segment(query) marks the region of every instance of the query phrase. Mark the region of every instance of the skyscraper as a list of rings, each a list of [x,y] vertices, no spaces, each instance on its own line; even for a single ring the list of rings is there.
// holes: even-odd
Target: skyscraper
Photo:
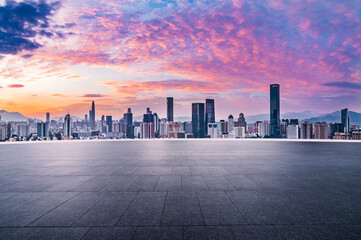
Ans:
[[[312,139],[313,137],[313,124],[310,122],[304,122],[302,123],[301,124],[301,131],[300,138],[303,139]]]
[[[108,128],[108,132],[113,132],[112,126],[113,124],[112,120],[112,116],[106,116],[106,124]]]
[[[215,110],[214,99],[206,99],[205,122],[205,128],[208,133],[207,127],[208,129],[208,123],[215,123]]]
[[[346,108],[341,110],[341,121],[344,127],[344,131],[342,132],[348,133],[350,130],[350,124],[349,119],[348,108]]]
[[[228,131],[229,133],[233,132],[234,123],[234,119],[233,115],[229,115],[228,120]]]
[[[50,123],[50,114],[48,111],[46,114],[46,123]]]
[[[70,139],[71,137],[71,119],[70,114],[67,114],[65,117],[64,121],[63,130],[64,137],[67,139]]]
[[[238,119],[238,121],[234,123],[234,126],[237,127],[242,127],[246,128],[247,127],[247,123],[246,121],[243,113],[240,113]]]
[[[205,114],[204,103],[192,103],[192,129],[194,136],[194,138],[204,138],[205,136]]]
[[[93,130],[95,130],[95,122],[96,124],[95,117],[95,104],[93,100],[92,102],[92,106],[90,111],[89,109],[89,118],[90,128]]]
[[[280,137],[280,88],[279,84],[271,84],[270,87],[270,136],[275,138]]]
[[[125,137],[128,138],[134,138],[134,130],[133,119],[133,115],[131,111],[131,108],[128,108],[127,113],[124,114],[125,133]]]
[[[314,125],[314,139],[328,139],[328,124],[325,122],[316,122]]]
[[[173,122],[174,120],[174,114],[173,97],[168,97],[167,100],[167,121],[169,122]]]

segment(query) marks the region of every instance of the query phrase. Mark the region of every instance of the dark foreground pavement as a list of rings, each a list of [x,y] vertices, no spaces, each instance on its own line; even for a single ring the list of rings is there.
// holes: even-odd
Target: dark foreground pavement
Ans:
[[[283,239],[361,239],[361,143],[294,142],[264,141],[190,140],[178,141],[155,140],[151,141],[103,141],[85,142],[79,141],[50,143],[0,144],[0,239]]]

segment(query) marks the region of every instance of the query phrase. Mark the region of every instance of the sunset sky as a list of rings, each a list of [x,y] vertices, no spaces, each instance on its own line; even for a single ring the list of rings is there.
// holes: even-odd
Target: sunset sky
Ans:
[[[269,112],[269,84],[277,83],[281,84],[281,112],[298,112],[310,110],[322,113],[331,112],[346,107],[353,111],[361,112],[361,0],[259,0],[255,1],[237,0],[190,0],[186,1],[138,0],[113,0],[9,1],[0,0],[0,110],[17,111],[27,116],[43,118],[49,110],[53,116],[63,115],[69,110],[72,115],[83,117],[88,111],[91,101],[95,100],[98,119],[102,114],[113,115],[117,120],[130,106],[135,115],[141,115],[148,106],[161,117],[166,117],[166,97],[174,96],[176,116],[191,116],[191,102],[204,102],[204,98],[214,98],[216,103],[216,119],[225,119],[229,114],[238,115],[241,111],[248,115]]]

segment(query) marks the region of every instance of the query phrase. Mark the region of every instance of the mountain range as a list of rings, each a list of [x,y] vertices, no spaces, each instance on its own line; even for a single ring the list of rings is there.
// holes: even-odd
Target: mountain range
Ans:
[[[17,122],[25,121],[29,118],[24,116],[21,113],[17,112],[8,112],[4,110],[0,110],[0,114],[2,122],[3,121],[19,121]]]
[[[299,113],[295,112],[290,112],[281,114],[281,119],[299,119],[301,123],[303,121],[308,121],[314,123],[318,121],[324,121],[328,123],[341,122],[340,111],[336,111],[331,113],[321,114],[311,111],[304,111]],[[0,110],[1,121],[25,121],[29,118],[25,116],[18,112],[8,112],[4,110]],[[257,121],[269,120],[269,114],[259,114],[255,115],[245,116],[247,123],[253,123]],[[361,124],[361,114],[353,111],[349,111],[350,124]],[[191,121],[191,117],[187,116],[181,116],[179,117],[175,117],[175,121]],[[142,121],[142,115],[137,116],[133,116],[135,121]],[[70,116],[74,120],[81,120],[81,118],[74,116]],[[52,117],[52,120],[58,120],[64,116],[58,117]],[[237,116],[233,116],[235,120],[239,117]]]

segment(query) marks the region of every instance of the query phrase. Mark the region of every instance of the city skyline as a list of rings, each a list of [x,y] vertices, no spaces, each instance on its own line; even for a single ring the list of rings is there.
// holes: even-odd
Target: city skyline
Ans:
[[[130,106],[134,112],[143,112],[149,102],[153,104],[152,109],[160,115],[165,117],[164,97],[171,96],[178,100],[174,103],[175,115],[184,116],[191,111],[191,103],[204,99],[211,98],[216,100],[216,118],[221,119],[231,113],[244,112],[247,116],[268,112],[268,85],[276,82],[282,85],[282,108],[284,112],[309,110],[324,113],[347,107],[361,113],[361,73],[358,66],[361,60],[360,40],[361,2],[354,0],[341,2],[335,1],[284,1],[280,0],[249,2],[240,0],[218,1],[160,1],[156,3],[147,1],[103,1],[99,3],[92,1],[49,1],[0,1],[1,11],[9,17],[3,22],[8,28],[0,42],[4,47],[0,49],[0,110],[20,112],[29,117],[42,117],[47,111],[56,116],[65,116],[69,108],[75,116],[83,116],[83,112],[87,111],[92,100],[96,99],[99,115],[120,115]],[[18,15],[22,7],[33,9],[22,17]]]

